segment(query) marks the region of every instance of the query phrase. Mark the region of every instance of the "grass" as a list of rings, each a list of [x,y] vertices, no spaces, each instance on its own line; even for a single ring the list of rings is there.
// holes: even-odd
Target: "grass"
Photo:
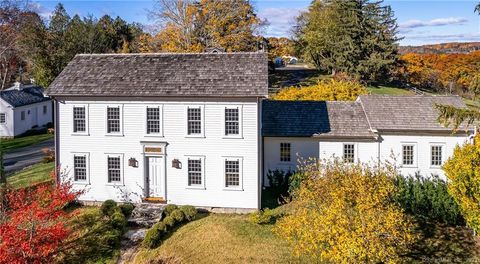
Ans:
[[[50,173],[55,168],[54,162],[49,163],[39,163],[32,166],[28,167],[23,170],[16,173],[8,177],[7,178],[7,182],[14,188],[18,188],[27,187],[35,183],[40,183],[45,182],[51,180]]]
[[[38,134],[40,135],[35,135],[27,136],[11,139],[1,139],[0,142],[0,150],[1,148],[5,152],[24,147],[50,139],[54,137],[52,134]]]
[[[161,261],[171,261],[167,263],[210,263],[286,263],[299,262],[301,261],[290,254],[290,249],[286,242],[272,232],[273,225],[258,225],[253,223],[248,220],[248,216],[244,215],[210,214],[200,219],[189,223],[181,227],[165,240],[159,248],[152,250],[142,249],[136,257],[134,263],[140,264],[153,263],[166,263]]]
[[[367,87],[368,91],[372,94],[381,95],[387,95],[402,96],[415,95],[413,92],[406,89],[398,88],[394,87],[380,86],[376,87],[371,86]]]

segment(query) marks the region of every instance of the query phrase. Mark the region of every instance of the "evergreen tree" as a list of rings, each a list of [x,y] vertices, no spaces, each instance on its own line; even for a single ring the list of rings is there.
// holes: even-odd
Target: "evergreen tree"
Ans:
[[[399,38],[396,37],[397,29],[396,20],[390,7],[382,5],[383,1],[355,0],[316,0],[311,5],[308,11],[300,16],[295,31],[296,40],[303,55],[319,69],[335,74],[341,72],[361,80],[369,82],[380,81],[388,76],[388,74],[395,66],[399,56],[397,51]]]

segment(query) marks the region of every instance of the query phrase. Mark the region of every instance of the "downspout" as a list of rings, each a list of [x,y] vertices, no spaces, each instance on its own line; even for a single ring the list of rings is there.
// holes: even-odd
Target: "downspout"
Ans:
[[[259,163],[260,163],[258,167],[259,172],[258,187],[258,209],[261,209],[262,205],[262,194],[263,186],[264,158],[264,140],[262,130],[262,99],[258,97],[257,96],[258,116],[258,131],[259,143],[260,145],[258,149],[259,151]]]

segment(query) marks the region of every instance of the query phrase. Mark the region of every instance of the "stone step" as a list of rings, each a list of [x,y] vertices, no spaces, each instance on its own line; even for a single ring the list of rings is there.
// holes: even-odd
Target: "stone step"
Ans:
[[[129,226],[136,227],[141,227],[150,228],[154,224],[161,220],[162,215],[165,205],[163,204],[140,203],[136,205],[135,209],[133,211],[131,216],[128,220]]]

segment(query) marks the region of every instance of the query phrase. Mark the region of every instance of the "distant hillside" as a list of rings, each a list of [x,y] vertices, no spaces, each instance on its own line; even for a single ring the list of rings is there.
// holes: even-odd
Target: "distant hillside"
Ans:
[[[429,45],[417,46],[401,46],[399,50],[401,54],[413,53],[422,54],[440,54],[463,53],[469,53],[473,51],[477,51],[480,50],[480,42],[454,42],[450,43],[446,43]]]

